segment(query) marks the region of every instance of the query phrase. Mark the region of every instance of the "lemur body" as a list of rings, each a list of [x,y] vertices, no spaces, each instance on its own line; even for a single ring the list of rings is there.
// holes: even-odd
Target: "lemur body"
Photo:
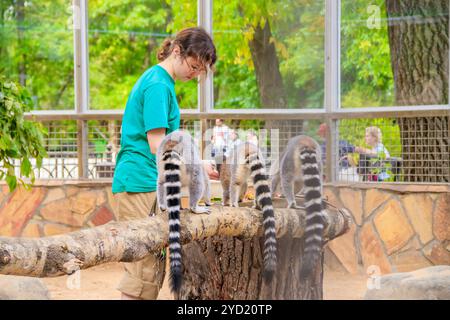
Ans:
[[[251,176],[255,192],[255,207],[263,211],[264,241],[263,257],[264,261],[264,278],[266,282],[270,282],[276,269],[277,257],[277,246],[275,224],[274,213],[270,191],[268,176],[265,169],[264,163],[264,159],[258,147],[251,143],[246,142],[235,146],[227,158],[223,157],[216,161],[223,189],[223,205],[229,205],[238,207],[244,196],[247,189],[247,181]]]
[[[324,219],[325,213],[322,201],[323,190],[321,155],[321,149],[319,144],[312,138],[304,135],[299,135],[290,139],[286,147],[279,160],[272,165],[271,172],[272,181],[271,188],[272,194],[276,191],[278,184],[281,184],[282,192],[288,203],[287,208],[303,208],[296,204],[295,195],[302,190],[305,196],[306,226],[304,238],[305,240],[305,254],[302,263],[302,268],[300,274],[302,279],[306,278],[314,269],[319,260],[323,244],[323,231],[325,227],[325,223]]]
[[[178,293],[181,287],[182,273],[180,233],[180,210],[181,188],[187,186],[189,191],[189,202],[191,211],[197,213],[210,213],[209,208],[198,205],[199,200],[203,197],[205,201],[206,205],[210,205],[210,188],[208,176],[203,166],[200,158],[198,149],[193,139],[188,133],[181,131],[176,131],[167,135],[162,141],[157,152],[158,177],[157,192],[159,205],[162,211],[167,209],[169,215],[170,285],[172,292]]]

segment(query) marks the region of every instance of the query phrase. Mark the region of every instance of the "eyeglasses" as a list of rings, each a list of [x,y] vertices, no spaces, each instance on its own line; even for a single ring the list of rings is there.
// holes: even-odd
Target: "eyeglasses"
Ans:
[[[204,72],[206,70],[203,68],[198,66],[194,66],[190,64],[189,63],[186,57],[185,59],[186,63],[191,71],[195,72],[193,73],[197,73],[199,74]]]

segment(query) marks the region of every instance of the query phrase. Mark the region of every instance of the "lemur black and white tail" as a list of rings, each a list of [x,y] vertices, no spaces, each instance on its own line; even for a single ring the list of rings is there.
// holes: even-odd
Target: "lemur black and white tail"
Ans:
[[[263,253],[264,267],[264,271],[263,276],[266,283],[271,281],[275,272],[277,263],[277,243],[276,236],[274,212],[268,178],[263,164],[257,153],[251,153],[248,157],[247,161],[248,161],[255,191],[255,201],[256,203],[262,211],[263,215],[264,239]]]
[[[164,186],[166,193],[167,208],[169,217],[169,257],[170,267],[169,284],[172,292],[179,293],[182,282],[182,262],[180,236],[180,210],[181,188],[180,171],[181,159],[179,154],[172,150],[168,150],[163,154],[164,168],[164,177],[165,179]]]
[[[318,155],[315,149],[307,147],[300,149],[301,168],[304,181],[305,206],[306,214],[306,226],[304,238],[305,240],[304,254],[300,276],[301,280],[307,278],[315,268],[320,259],[323,242],[324,218],[324,209],[322,201],[322,182],[321,171],[319,168]]]

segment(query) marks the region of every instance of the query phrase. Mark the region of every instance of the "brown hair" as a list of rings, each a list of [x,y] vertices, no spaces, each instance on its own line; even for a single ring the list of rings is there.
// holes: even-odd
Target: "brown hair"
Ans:
[[[181,55],[184,57],[191,57],[197,59],[206,69],[208,68],[212,69],[216,61],[216,49],[210,36],[202,27],[191,27],[183,30],[176,34],[175,39],[169,38],[165,39],[157,55],[158,60],[162,61],[169,57],[172,52],[175,45],[180,46]]]

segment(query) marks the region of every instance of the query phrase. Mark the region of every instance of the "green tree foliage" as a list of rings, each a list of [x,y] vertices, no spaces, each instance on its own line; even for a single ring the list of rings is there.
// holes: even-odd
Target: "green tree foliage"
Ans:
[[[385,0],[374,1],[360,0],[343,0],[341,11],[341,101],[342,108],[388,106],[394,104],[394,87],[387,30]]]
[[[249,43],[257,26],[263,26],[265,22],[270,23],[272,36],[270,40],[275,46],[284,88],[287,94],[287,108],[321,108],[324,104],[324,59],[325,0],[308,0],[290,1],[268,0],[244,1],[213,1],[213,36],[218,52],[218,60],[214,77],[215,108],[259,108],[259,91]],[[132,87],[141,74],[149,67],[157,63],[156,54],[163,39],[174,34],[180,29],[197,24],[197,1],[163,0],[89,0],[88,15],[90,109],[123,109]],[[33,1],[1,0],[0,5],[0,72],[17,81],[23,81],[32,94],[34,109],[72,109],[74,105],[73,70],[73,38],[72,9],[67,1]],[[341,103],[343,107],[359,107],[393,105],[393,84],[384,0],[343,0],[341,10]],[[197,104],[197,84],[192,81],[176,87],[181,108],[195,108]],[[359,144],[369,121],[342,121],[340,128],[342,136],[351,138],[352,142]],[[380,120],[379,127],[392,133],[398,126],[390,120]],[[400,144],[400,140],[389,135],[390,139],[386,145],[390,151]]]
[[[341,104],[342,108],[389,106],[394,104],[394,86],[390,56],[388,37],[385,2],[384,0],[371,1],[363,0],[343,0],[341,10]],[[381,130],[385,146],[393,156],[401,156],[401,144],[399,127],[394,119],[360,119],[358,120],[342,120],[340,124],[340,136],[354,145],[369,147],[364,142],[365,128],[371,126],[378,126]]]
[[[274,43],[280,65],[280,71],[284,82],[278,85],[283,85],[287,94],[288,108],[319,108],[323,106],[324,10],[324,1],[310,1],[306,0],[293,2],[279,1],[263,1],[238,1],[214,2],[213,11],[213,23],[214,37],[219,54],[219,58],[214,83],[216,108],[259,108],[259,95],[255,72],[249,44],[252,39],[257,26],[264,26],[267,20],[271,27],[272,35],[270,42]]]
[[[45,1],[28,1],[0,0],[0,73],[26,86],[30,92],[33,101],[32,108],[43,110],[74,109],[74,88],[72,11],[69,2],[61,0]]]
[[[31,186],[21,178],[17,178],[14,165],[14,160],[20,160],[20,177],[31,177],[31,183],[34,183],[34,173],[32,166],[31,159],[36,159],[36,165],[39,169],[42,163],[42,159],[47,155],[42,143],[43,139],[42,135],[44,132],[40,123],[35,123],[31,121],[25,121],[23,117],[24,112],[31,110],[31,100],[28,92],[15,82],[8,81],[4,77],[0,77],[0,164],[0,179],[5,179],[11,192],[16,188],[18,179],[25,187]]]
[[[141,74],[148,68],[157,63],[157,53],[162,42],[165,38],[173,35],[179,29],[174,29],[174,16],[178,18],[178,23],[182,24],[182,28],[196,25],[196,1],[191,1],[186,3],[178,1],[174,3],[155,0],[122,0],[100,1],[89,1],[89,34],[90,78],[90,108],[95,109],[121,109],[125,107],[129,92]],[[181,108],[195,108],[197,104],[197,84],[192,82],[181,85],[177,85],[176,89]]]
[[[271,42],[275,44],[290,108],[319,108],[323,106],[324,58],[324,27],[325,1],[304,0],[298,1],[214,1],[213,6],[213,33],[219,56],[215,78],[216,108],[258,108],[259,95],[252,58],[248,43],[252,39],[255,27],[267,21],[271,24],[272,36]],[[89,53],[90,107],[94,109],[123,109],[131,88],[143,71],[157,62],[156,53],[163,39],[184,27],[197,25],[197,1],[145,0],[117,0],[105,1],[93,0],[88,2],[89,26]],[[0,4],[1,28],[0,71],[19,81],[19,65],[26,65],[26,85],[32,94],[36,109],[73,109],[73,39],[72,10],[66,1],[59,0],[53,1],[27,2],[2,0]],[[393,83],[389,57],[386,22],[382,20],[379,27],[368,28],[368,21],[376,16],[368,8],[372,5],[378,6],[381,20],[386,18],[384,0],[373,1],[363,0],[350,1],[344,0],[342,4],[341,47],[342,103],[343,107],[360,107],[392,104]],[[194,108],[198,102],[196,84],[192,82],[177,87],[181,108]],[[23,17],[19,18],[19,10],[23,10]]]

